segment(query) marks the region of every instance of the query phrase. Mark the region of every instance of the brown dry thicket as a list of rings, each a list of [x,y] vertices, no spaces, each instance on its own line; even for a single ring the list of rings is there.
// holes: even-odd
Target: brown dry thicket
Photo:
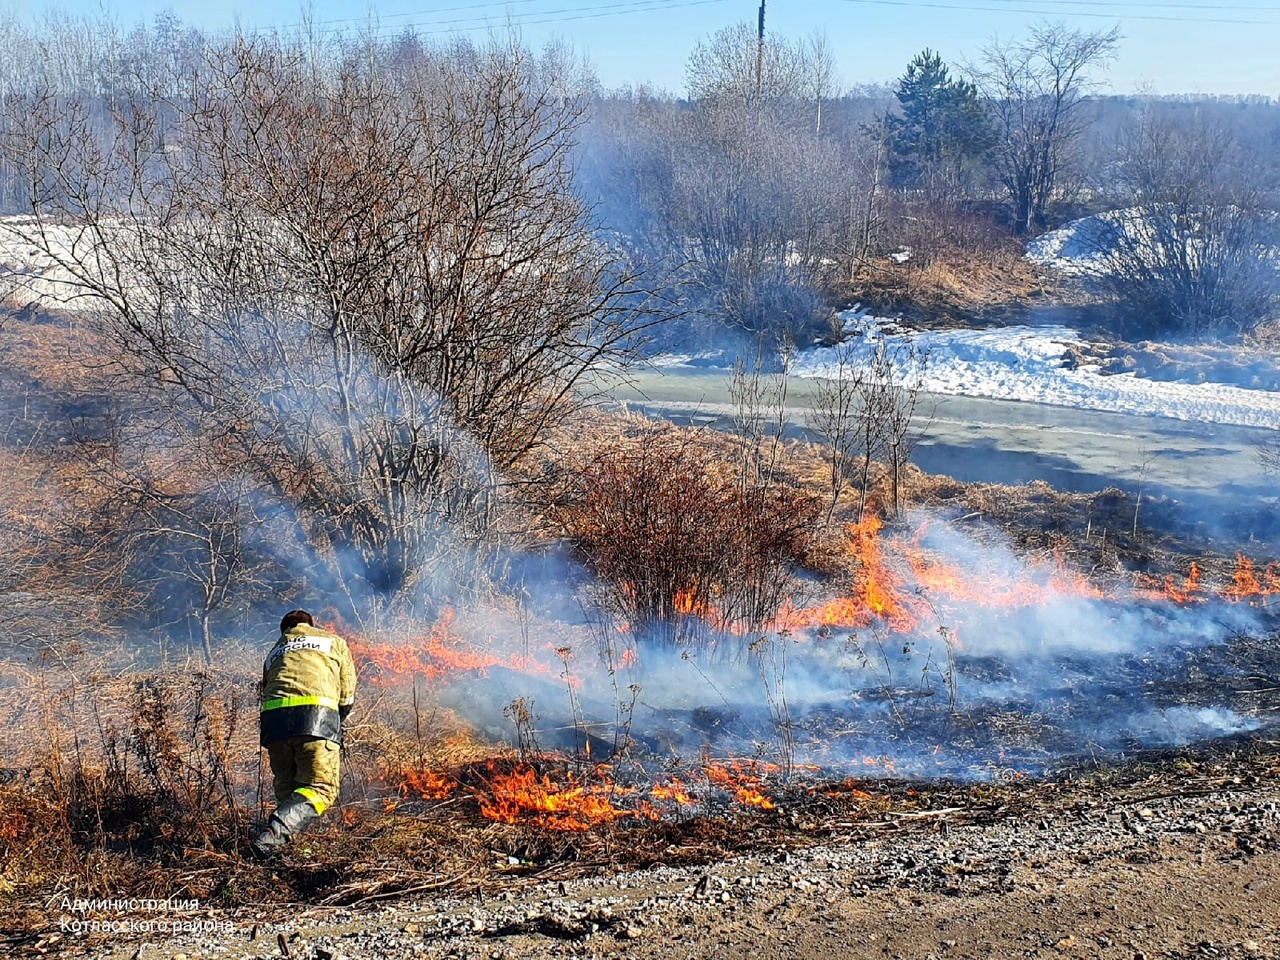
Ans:
[[[252,711],[253,688],[242,676],[229,672],[94,674],[90,669],[100,659],[80,661],[80,670],[70,674],[63,667],[34,665],[23,677],[10,670],[0,680],[0,706],[7,727],[5,755],[11,763],[0,791],[0,864],[0,899],[25,904],[32,892],[71,883],[88,896],[111,896],[126,888],[138,896],[167,896],[165,878],[156,870],[204,857],[225,859],[245,841],[253,824],[259,765]]]
[[[567,470],[552,517],[563,535],[573,543],[608,590],[616,611],[642,632],[660,624],[673,624],[689,613],[710,614],[721,623],[757,627],[769,620],[793,589],[792,574],[805,563],[809,542],[822,514],[820,497],[796,483],[742,484],[732,438],[712,432],[641,423],[595,448],[587,447]]]
[[[72,889],[77,897],[163,897],[183,895],[226,905],[304,896],[317,886],[342,888],[347,871],[317,878],[302,864],[289,872],[287,890],[247,859],[247,842],[271,802],[270,774],[257,741],[256,650],[237,650],[217,670],[190,670],[190,663],[148,668],[81,651],[70,665],[36,661],[24,667],[0,660],[0,839],[0,905],[11,917],[0,929],[45,927],[50,917],[38,904],[50,891]],[[454,856],[471,857],[467,838],[448,839],[430,823],[380,821],[393,800],[414,799],[402,780],[405,771],[447,769],[478,759],[481,748],[454,717],[426,700],[409,702],[407,691],[366,688],[359,709],[344,745],[343,802],[309,835],[322,848],[336,848],[333,859],[359,860],[367,831],[393,833],[378,845],[411,876],[449,865],[437,851],[451,845]]]
[[[899,311],[919,322],[952,322],[962,318],[968,323],[1009,318],[1038,305],[1066,305],[1081,299],[1066,281],[1048,277],[1044,270],[1024,260],[1020,247],[1008,240],[977,251],[941,238],[928,255],[918,255],[912,246],[912,258],[903,263],[894,263],[887,257],[875,257],[863,264],[849,283],[836,289],[845,299],[856,299],[877,309]]]

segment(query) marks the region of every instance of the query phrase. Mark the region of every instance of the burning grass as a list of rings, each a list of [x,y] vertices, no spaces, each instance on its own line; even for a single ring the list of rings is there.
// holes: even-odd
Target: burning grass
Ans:
[[[83,896],[181,896],[230,907],[259,902],[361,903],[407,891],[483,889],[529,876],[566,876],[607,867],[689,862],[839,831],[873,831],[937,816],[993,816],[1051,795],[1036,778],[1077,777],[1082,752],[1099,768],[1157,743],[1185,755],[1189,743],[1260,727],[1280,704],[1280,652],[1270,618],[1278,568],[1245,555],[1168,558],[1164,569],[1081,562],[1124,512],[1120,506],[1096,534],[1074,500],[1044,489],[959,488],[913,476],[914,494],[947,507],[920,521],[832,510],[830,522],[806,513],[803,534],[786,526],[785,550],[752,554],[766,575],[741,597],[719,583],[737,568],[713,552],[743,541],[742,531],[693,551],[693,578],[671,565],[655,600],[576,620],[545,596],[523,609],[445,609],[438,621],[349,636],[363,685],[345,748],[342,803],[271,872],[244,859],[248,837],[268,806],[252,694],[259,650],[224,658],[226,669],[185,675],[96,662],[65,647],[62,659],[11,667],[0,680],[0,741],[12,766],[0,787],[0,900],[17,910],[14,928],[36,931],[49,917],[34,905],[55,889]],[[776,476],[797,493],[775,504],[809,503],[824,482],[818,455],[798,446],[779,462]],[[718,483],[643,517],[697,520],[690,502],[743,515],[732,484]],[[975,511],[998,520],[1022,516],[1011,536],[969,533]],[[616,598],[637,600],[640,565],[615,578]],[[682,437],[667,437],[672,446],[654,461],[687,468]],[[633,424],[629,445],[654,448],[652,427]],[[686,495],[685,486],[623,486],[624,491]],[[731,455],[717,435],[699,457]],[[1044,514],[1063,523],[1055,533],[1035,523]],[[1065,514],[1090,532],[1073,541]]]
[[[524,857],[554,862],[568,846],[559,834],[600,834],[693,817],[691,810],[727,812],[739,796],[745,806],[767,808],[760,777],[735,764],[710,764],[656,782],[634,770],[631,783],[623,783],[608,765],[583,766],[557,754],[523,758],[472,737],[431,706],[432,732],[423,739],[395,729],[404,719],[403,689],[365,694],[365,717],[351,731],[346,752],[343,802],[284,869],[283,888],[245,857],[247,840],[264,812],[265,787],[253,722],[257,707],[242,696],[249,676],[230,672],[175,679],[143,672],[80,683],[58,668],[45,667],[24,676],[12,675],[1,706],[8,722],[34,700],[43,707],[42,728],[25,723],[26,751],[12,754],[0,794],[0,898],[13,908],[16,929],[39,928],[49,917],[35,906],[49,890],[74,888],[79,896],[191,897],[222,906],[314,896],[341,902],[411,885],[410,878],[485,876],[496,837],[504,837]],[[354,868],[337,870],[344,857]]]
[[[19,939],[47,929],[50,915],[39,905],[53,890],[74,890],[77,896],[186,896],[222,908],[303,901],[336,904],[367,903],[405,892],[491,890],[529,878],[566,878],[605,869],[699,862],[756,849],[800,845],[835,832],[862,836],[930,821],[1009,816],[1090,793],[1070,764],[1044,782],[1011,766],[979,768],[963,783],[915,775],[898,764],[925,730],[972,756],[985,724],[977,710],[952,716],[941,726],[901,731],[900,752],[858,753],[867,731],[853,715],[795,717],[795,736],[856,747],[841,763],[803,768],[740,755],[655,756],[638,742],[610,763],[587,762],[571,750],[525,754],[477,736],[437,698],[439,682],[428,693],[384,680],[366,691],[346,749],[343,800],[282,862],[268,869],[244,859],[248,830],[264,810],[259,754],[252,738],[253,704],[240,699],[249,671],[176,680],[145,673],[99,679],[69,692],[49,669],[28,675],[21,691],[26,703],[49,697],[47,716],[59,751],[17,773],[0,788],[0,897],[11,910],[8,930]],[[1260,641],[1255,648],[1234,647],[1235,662],[1280,673],[1274,648],[1269,662]],[[488,668],[460,666],[452,680],[475,686]],[[1196,701],[1194,689],[1170,691],[1179,703]],[[1188,752],[1181,750],[1179,768],[1178,786],[1185,786]],[[1264,745],[1257,744],[1272,773],[1280,767]],[[708,732],[724,719],[707,714],[701,720]],[[18,696],[4,699],[5,712],[15,710]]]

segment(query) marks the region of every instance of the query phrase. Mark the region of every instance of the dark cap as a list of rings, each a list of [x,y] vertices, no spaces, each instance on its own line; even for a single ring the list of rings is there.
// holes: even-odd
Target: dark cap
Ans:
[[[311,615],[307,612],[303,610],[294,610],[285,614],[281,621],[280,628],[282,632],[286,631],[293,627],[303,624],[311,626],[314,626],[314,621]]]

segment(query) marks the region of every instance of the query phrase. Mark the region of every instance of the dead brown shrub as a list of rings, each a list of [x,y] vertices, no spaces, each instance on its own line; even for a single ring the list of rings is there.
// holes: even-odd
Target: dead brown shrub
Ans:
[[[242,679],[226,674],[200,673],[188,676],[151,675],[104,679],[55,689],[27,688],[28,698],[44,699],[44,761],[6,771],[9,781],[0,787],[0,863],[0,902],[21,909],[33,893],[57,885],[73,887],[80,896],[112,896],[125,888],[138,897],[172,895],[174,878],[165,870],[203,860],[218,864],[236,860],[252,826],[258,767],[255,730],[245,721],[250,714]],[[228,873],[210,866],[192,896],[215,898]],[[41,734],[28,728],[30,740]]]
[[[792,572],[803,563],[808,538],[821,513],[819,497],[790,484],[746,484],[727,459],[716,455],[714,445],[703,444],[700,432],[656,426],[606,447],[578,464],[555,515],[564,535],[573,543],[609,591],[611,604],[644,636],[653,634],[656,626],[677,624],[682,616],[694,613],[718,626],[756,628],[771,618],[791,589]],[[671,642],[678,638],[674,629],[662,629],[655,634]]]

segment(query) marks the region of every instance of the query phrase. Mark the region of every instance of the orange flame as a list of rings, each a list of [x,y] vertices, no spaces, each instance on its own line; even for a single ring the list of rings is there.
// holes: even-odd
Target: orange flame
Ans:
[[[650,795],[654,800],[672,802],[681,806],[689,806],[697,803],[685,789],[681,780],[677,777],[672,777],[671,781],[664,785],[655,785],[650,788]]]
[[[640,812],[618,808],[613,802],[614,797],[631,793],[635,790],[619,787],[609,782],[587,785],[569,772],[565,786],[554,783],[548,775],[541,775],[530,765],[521,762],[509,773],[500,772],[491,764],[487,795],[480,793],[478,797],[481,813],[489,819],[505,823],[531,822],[551,830],[574,832],[586,831],[593,826],[632,816],[656,816],[644,808]]]
[[[1177,586],[1174,575],[1166,575],[1160,583],[1145,575],[1140,575],[1137,579],[1138,586],[1146,592],[1155,593],[1163,598],[1180,605],[1206,602],[1209,598],[1203,591],[1201,580],[1201,571],[1197,563],[1193,561],[1182,586]]]
[[[1140,590],[1180,605],[1208,602],[1215,597],[1230,603],[1248,603],[1253,606],[1267,606],[1271,596],[1280,593],[1280,567],[1274,562],[1268,564],[1260,574],[1254,560],[1237,553],[1237,564],[1230,583],[1220,590],[1211,591],[1204,586],[1202,573],[1198,564],[1193,562],[1183,584],[1179,587],[1174,576],[1168,574],[1160,582],[1146,576],[1139,576],[1136,581]]]
[[[683,615],[690,615],[705,616],[709,611],[709,605],[699,598],[696,591],[689,588],[677,590],[673,600],[673,607],[676,613]]]
[[[735,801],[740,804],[765,810],[776,810],[776,804],[763,793],[761,779],[757,774],[757,769],[775,773],[778,768],[772,765],[744,764],[738,760],[727,764],[705,763],[703,767],[704,773],[711,784],[727,792],[732,793]]]
[[[889,757],[876,757],[867,755],[862,758],[863,765],[880,768],[891,775],[895,775],[898,773],[895,760]]]
[[[515,655],[501,656],[491,650],[481,649],[450,631],[456,612],[447,608],[425,639],[401,644],[387,643],[368,643],[355,639],[348,642],[362,680],[377,686],[393,685],[417,678],[429,681],[443,679],[458,672],[480,672],[496,666],[527,672],[550,673],[550,668],[529,658]]]
[[[0,840],[15,840],[27,835],[30,830],[30,821],[24,814],[15,812],[10,814],[0,821]]]
[[[783,604],[772,625],[774,629],[785,630],[830,626],[865,626],[877,619],[888,622],[895,630],[906,632],[915,628],[916,619],[902,599],[900,578],[890,569],[884,558],[879,536],[884,522],[875,514],[868,512],[861,521],[846,527],[850,554],[858,567],[850,596],[834,599],[816,608],[798,609],[789,599]]]
[[[416,794],[423,799],[437,801],[449,798],[454,792],[457,785],[454,780],[446,776],[429,770],[404,767],[399,772],[399,782],[397,788],[402,796]]]
[[[1237,554],[1237,567],[1231,584],[1222,591],[1223,598],[1233,603],[1248,602],[1254,606],[1265,606],[1268,597],[1280,591],[1280,574],[1275,563],[1270,563],[1260,577],[1253,561],[1241,554]]]

